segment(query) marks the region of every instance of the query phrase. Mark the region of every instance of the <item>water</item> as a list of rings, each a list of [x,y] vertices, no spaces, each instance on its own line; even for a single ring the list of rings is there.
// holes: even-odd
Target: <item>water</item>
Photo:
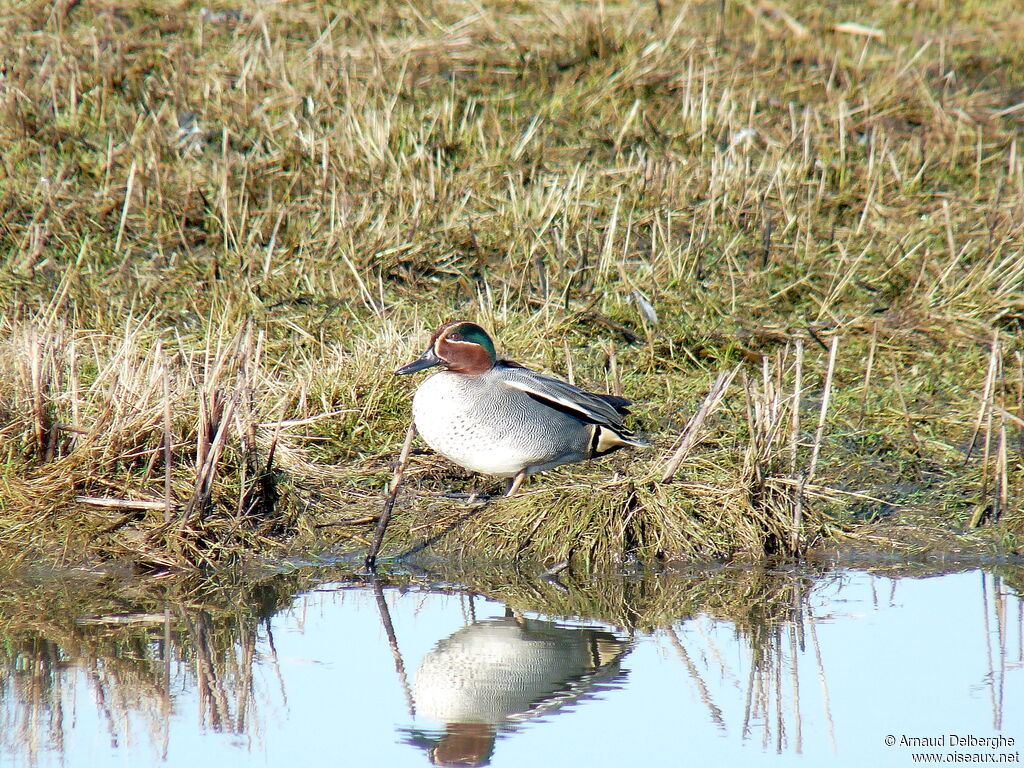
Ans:
[[[342,572],[310,568],[249,583],[164,592],[144,582],[112,589],[104,581],[0,586],[6,616],[0,631],[0,764],[86,766],[376,765],[487,764],[496,766],[913,765],[915,753],[977,753],[1012,762],[1024,746],[1024,624],[1020,567],[943,573],[718,569],[555,583],[515,573],[440,583],[427,574],[392,574],[386,584],[354,580]],[[933,738],[937,746],[909,746]]]

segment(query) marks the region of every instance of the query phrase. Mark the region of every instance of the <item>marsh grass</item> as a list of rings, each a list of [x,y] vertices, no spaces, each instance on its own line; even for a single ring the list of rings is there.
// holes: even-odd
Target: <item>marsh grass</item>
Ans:
[[[328,5],[316,2],[214,8],[155,1],[118,9],[86,3],[22,3],[0,20],[6,51],[0,89],[0,253],[0,546],[6,558],[123,559],[148,568],[203,566],[291,548],[365,546],[408,420],[409,385],[388,373],[416,353],[438,321],[462,315],[488,326],[508,357],[637,400],[636,420],[653,447],[534,478],[523,497],[473,511],[440,495],[463,487],[462,472],[428,456],[414,456],[389,543],[393,552],[423,545],[597,565],[631,559],[797,554],[823,538],[912,521],[916,527],[988,532],[991,545],[1019,548],[1024,377],[1019,336],[1024,316],[1024,164],[1020,146],[1021,19],[1014,3],[792,5],[540,2]],[[742,369],[699,423],[692,421],[719,373]]]

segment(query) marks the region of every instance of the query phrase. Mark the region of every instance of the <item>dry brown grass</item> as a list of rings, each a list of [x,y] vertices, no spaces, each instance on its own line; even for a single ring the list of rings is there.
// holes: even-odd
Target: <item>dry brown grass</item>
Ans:
[[[459,527],[459,546],[550,560],[573,554],[593,564],[633,557],[748,556],[797,552],[833,527],[924,512],[947,531],[982,526],[1005,551],[1019,549],[1024,378],[1019,337],[1024,315],[1023,162],[1019,145],[1022,17],[1013,2],[858,6],[709,4],[417,3],[244,5],[222,18],[181,2],[150,2],[119,9],[85,3],[23,3],[0,20],[9,51],[0,80],[0,254],[0,547],[6,557],[124,558],[149,568],[219,563],[249,552],[365,542],[406,424],[408,390],[387,375],[441,319],[465,315],[491,328],[510,357],[633,397],[654,449],[536,479],[523,499],[483,509]],[[391,537],[396,550],[435,536],[464,511],[437,496],[459,473],[415,457],[407,499]],[[745,367],[693,441],[673,483],[659,482],[678,436],[719,372]],[[801,384],[795,381],[797,343],[805,354]],[[828,388],[828,346],[840,340]]]

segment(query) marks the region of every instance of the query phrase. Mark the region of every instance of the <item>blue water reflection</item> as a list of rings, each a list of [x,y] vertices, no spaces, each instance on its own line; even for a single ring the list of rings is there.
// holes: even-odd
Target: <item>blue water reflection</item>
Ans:
[[[540,582],[481,592],[410,577],[375,584],[338,580],[317,583],[323,572],[250,590],[233,613],[180,602],[158,611],[80,615],[64,633],[41,621],[36,632],[7,633],[0,663],[0,765],[388,765],[584,765],[588,766],[722,764],[795,765],[912,765],[914,753],[989,754],[1011,762],[1024,741],[1024,613],[1012,569],[1007,577],[979,570],[927,576],[862,572],[756,572],[737,569],[621,578],[606,587],[590,580],[558,589]],[[529,605],[550,605],[543,615]]]

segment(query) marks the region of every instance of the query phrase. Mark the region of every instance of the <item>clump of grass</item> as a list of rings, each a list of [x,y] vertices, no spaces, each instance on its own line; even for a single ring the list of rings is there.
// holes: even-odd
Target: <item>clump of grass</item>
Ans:
[[[7,464],[18,468],[4,477],[3,539],[15,560],[32,553],[67,559],[102,550],[107,557],[128,558],[147,567],[199,565],[258,543],[288,523],[274,505],[274,482],[268,458],[257,451],[254,371],[262,365],[261,352],[249,333],[237,335],[195,357],[179,352],[176,361],[138,326],[128,327],[119,338],[90,338],[88,348],[73,339],[67,330],[51,333],[30,326],[13,330],[0,357],[14,365],[2,372],[7,397]],[[229,483],[217,483],[222,474],[230,475]]]

